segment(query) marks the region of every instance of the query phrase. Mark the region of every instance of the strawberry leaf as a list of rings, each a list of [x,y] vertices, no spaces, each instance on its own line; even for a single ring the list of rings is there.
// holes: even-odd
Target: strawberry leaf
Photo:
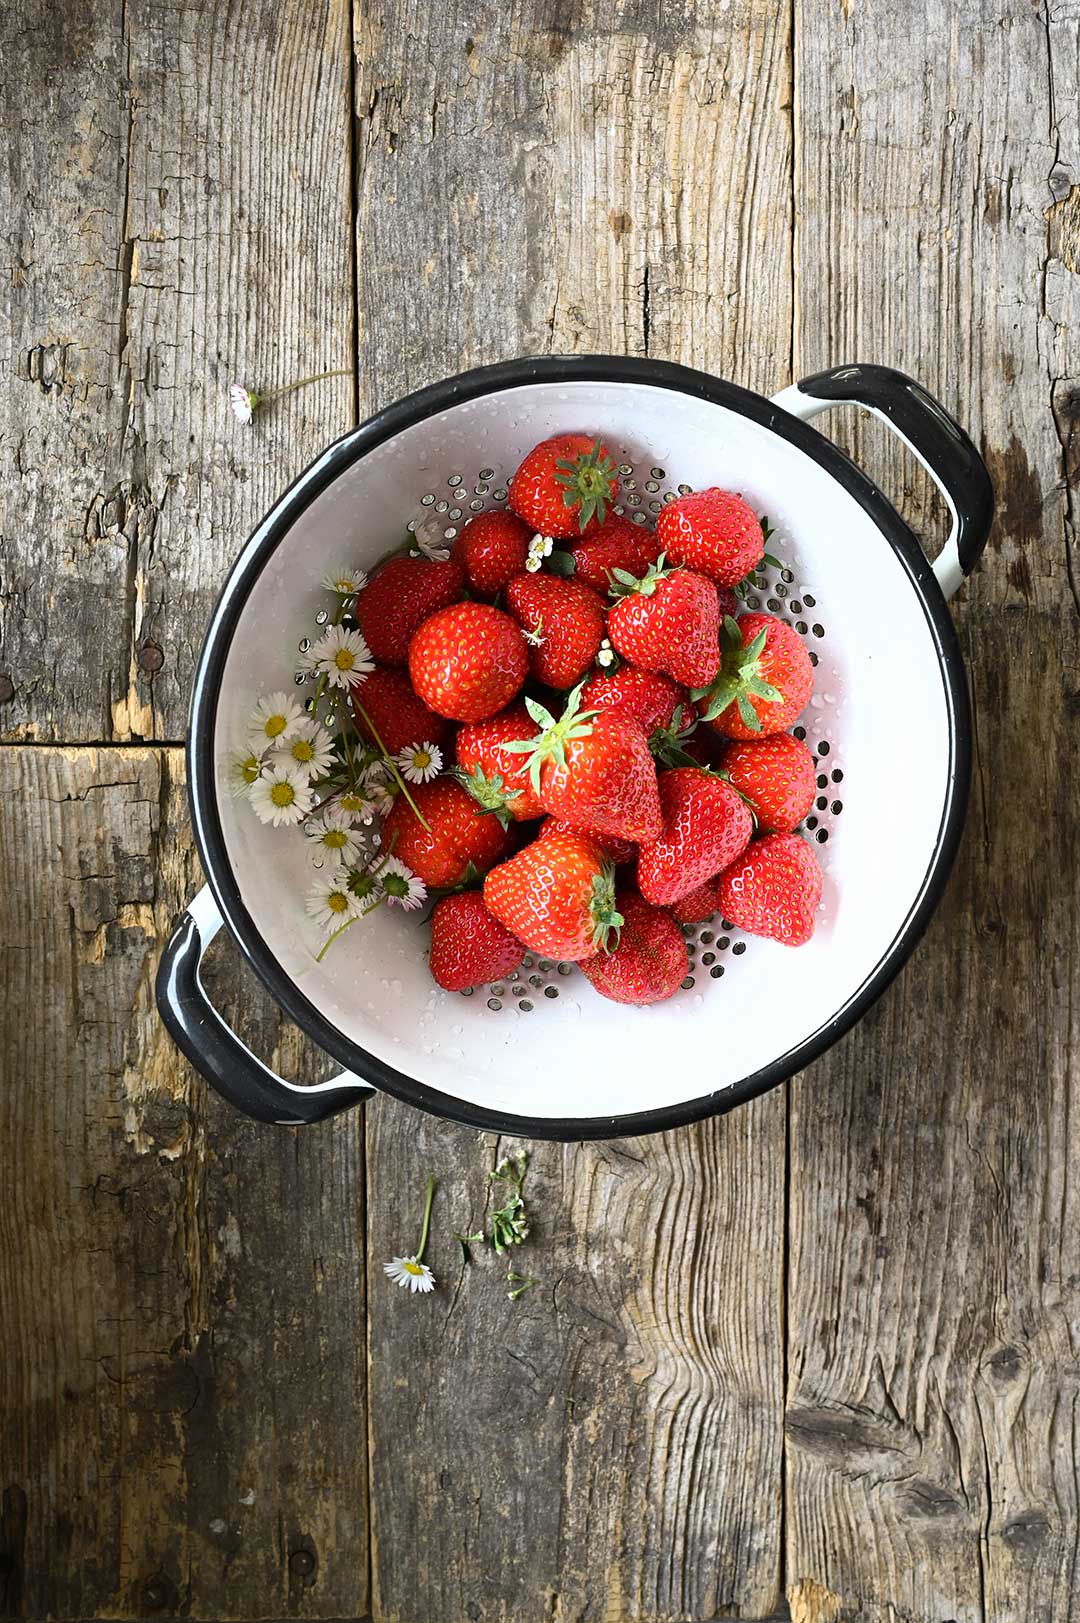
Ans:
[[[546,568],[551,572],[561,577],[572,577],[576,571],[576,561],[572,553],[556,549],[546,556],[545,562]]]
[[[752,692],[757,696],[771,703],[778,703],[783,702],[783,695],[776,687],[755,675],[751,675],[747,680],[746,685],[748,691]]]
[[[763,553],[763,562],[778,570],[783,570],[786,566],[782,560],[767,552]]]
[[[767,543],[772,534],[776,533],[775,528],[770,522],[767,515],[763,515],[760,520],[763,542]]]
[[[748,696],[745,692],[740,692],[736,700],[738,711],[744,725],[753,732],[761,732],[761,721],[753,707]]]
[[[556,720],[549,710],[532,698],[526,697],[525,704],[527,712],[533,721],[545,730],[556,727]]]

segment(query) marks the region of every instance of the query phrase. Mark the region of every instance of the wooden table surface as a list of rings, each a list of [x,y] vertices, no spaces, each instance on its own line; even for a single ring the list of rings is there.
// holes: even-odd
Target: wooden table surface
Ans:
[[[391,1619],[406,1623],[582,1623],[726,1617],[943,1623],[1066,1623],[1080,1615],[1080,1390],[1078,580],[1073,509],[1080,459],[1080,8],[1075,1],[903,0],[517,0],[513,5],[330,0],[14,0],[0,8],[5,163],[0,168],[0,461],[3,1084],[0,1097],[0,1615],[30,1618]],[[509,1145],[383,1100],[317,1129],[263,1130],[227,1110],[178,1058],[155,1017],[152,982],[161,939],[200,881],[187,818],[182,747],[188,689],[210,608],[231,560],[268,503],[329,440],[405,391],[484,360],[573,350],[675,358],[769,393],[821,365],[861,358],[914,372],[966,422],[995,475],[1001,512],[982,566],[955,605],[976,704],[978,761],[963,853],[929,937],[897,984],[845,1042],[795,1081],[722,1120],[632,1143],[532,1147],[533,1292],[510,1304],[491,1261],[462,1272],[451,1230],[482,1209],[487,1172]],[[326,1070],[221,942],[212,955],[212,992],[254,1048],[288,1075]],[[918,526],[941,533],[941,506],[885,435],[836,417],[833,427]],[[422,1303],[392,1289],[379,1265],[410,1236],[428,1171],[439,1178],[432,1260],[445,1288]],[[242,428],[228,413],[228,382],[264,387],[337,366],[348,371]],[[891,724],[918,794],[919,742],[900,706]]]

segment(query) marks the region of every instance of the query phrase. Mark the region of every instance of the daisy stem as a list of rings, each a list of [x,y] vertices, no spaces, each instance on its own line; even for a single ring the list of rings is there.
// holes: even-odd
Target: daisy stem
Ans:
[[[300,821],[302,823],[315,816],[338,796],[344,792],[346,785],[342,784],[336,787],[320,801],[313,805],[310,811],[304,814]]]
[[[433,1199],[436,1183],[434,1176],[429,1176],[427,1183],[422,1229],[419,1245],[414,1257],[417,1263],[422,1262],[428,1240]]]
[[[330,935],[317,954],[315,960],[319,964],[323,959],[329,948],[349,927],[365,917],[386,901],[385,894],[366,907],[358,914],[347,920]]]
[[[349,720],[347,708],[343,703],[341,694],[334,694],[335,709],[339,720],[342,743],[346,759],[350,787],[355,790],[357,786],[357,781],[355,763],[349,740]]]
[[[423,827],[430,833],[430,826],[419,809],[396,763],[387,750],[370,716],[358,699],[354,695],[353,702],[355,708],[363,718],[380,750],[383,760],[390,770],[400,790]]]
[[[269,402],[316,382],[339,376],[352,376],[352,368],[346,368],[327,371],[307,376],[261,395],[262,402]]]

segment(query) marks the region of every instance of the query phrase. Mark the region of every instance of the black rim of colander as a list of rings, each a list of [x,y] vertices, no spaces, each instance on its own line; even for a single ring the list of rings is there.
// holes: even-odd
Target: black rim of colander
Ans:
[[[249,539],[227,579],[210,622],[193,685],[188,748],[189,796],[195,833],[206,875],[224,919],[252,966],[284,1011],[346,1069],[404,1102],[467,1125],[520,1137],[569,1141],[633,1136],[665,1130],[720,1114],[773,1088],[821,1056],[861,1018],[896,976],[925,931],[949,877],[963,825],[971,771],[972,727],[962,656],[954,624],[932,568],[913,532],[870,478],[817,430],[743,387],[670,362],[607,356],[527,358],[471,370],[403,397],[333,444],[293,482]],[[346,468],[398,433],[451,406],[497,391],[536,383],[590,382],[658,386],[723,406],[773,431],[827,470],[870,516],[901,561],[922,607],[938,657],[948,711],[950,746],[948,783],[934,855],[902,928],[859,988],[816,1032],[764,1067],[736,1083],[681,1103],[617,1116],[535,1117],[482,1108],[409,1077],[350,1040],[311,1003],[277,960],[247,910],[230,863],[219,818],[214,780],[214,729],[218,696],[229,646],[244,603],[268,559],[300,515]]]

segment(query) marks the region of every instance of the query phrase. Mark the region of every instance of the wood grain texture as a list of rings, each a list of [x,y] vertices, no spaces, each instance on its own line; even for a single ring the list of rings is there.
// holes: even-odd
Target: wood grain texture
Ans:
[[[68,740],[181,739],[185,730],[188,687],[204,624],[225,573],[249,530],[292,476],[353,419],[353,380],[336,378],[241,427],[228,413],[227,386],[235,378],[265,389],[325,368],[351,367],[353,356],[349,184],[348,15],[342,0],[206,4],[34,0],[0,11],[0,80],[10,141],[0,175],[0,248],[7,270],[0,280],[0,561],[1,725],[7,738]]]
[[[796,20],[797,370],[864,356],[913,371],[973,429],[998,483],[999,519],[981,570],[956,603],[977,709],[977,765],[971,814],[958,870],[929,938],[897,986],[858,1031],[795,1088],[792,1124],[787,1480],[789,1597],[814,1617],[1064,1623],[1080,1608],[1076,1349],[1079,1323],[1076,1164],[1078,893],[1076,718],[1080,641],[1069,549],[1073,543],[1077,289],[1067,215],[1077,163],[1075,8],[1057,8],[1051,27],[1037,7],[934,6],[916,34],[903,6],[798,5]],[[935,519],[922,482],[881,440],[839,428],[924,524]]]
[[[170,1044],[152,1006],[158,943],[198,881],[185,816],[180,752],[8,747],[0,751],[0,892],[5,897],[0,994],[4,1086],[0,1090],[0,1299],[4,1305],[0,1370],[0,1614],[27,1618],[168,1615],[208,1618],[362,1615],[368,1597],[363,1345],[362,1166],[356,1116],[309,1135],[260,1130],[208,1096]],[[313,1062],[270,1005],[236,974],[234,953],[208,976],[214,997],[257,1049],[288,1069],[312,1074]]]
[[[532,1201],[540,1226],[524,1268],[542,1282],[515,1304],[491,1260],[460,1277],[449,1232],[478,1214],[496,1145],[457,1127],[426,1122],[387,1100],[368,1113],[374,1615],[395,1621],[766,1617],[779,1597],[785,1097],[778,1093],[727,1119],[656,1139],[604,1147],[533,1146]],[[361,398],[370,406],[460,367],[531,351],[600,349],[668,355],[769,389],[787,382],[791,326],[790,79],[788,19],[766,4],[678,8],[658,19],[648,7],[434,8],[384,1],[356,12],[360,174],[357,230]],[[434,1264],[445,1290],[413,1303],[376,1275],[386,1258],[409,1244],[428,1170],[441,1179]]]

